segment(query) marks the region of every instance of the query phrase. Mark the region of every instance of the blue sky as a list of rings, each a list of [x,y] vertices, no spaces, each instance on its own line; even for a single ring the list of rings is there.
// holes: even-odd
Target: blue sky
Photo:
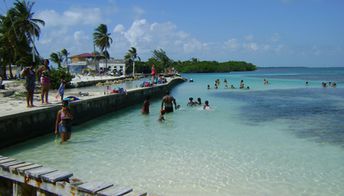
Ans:
[[[118,1],[112,0],[36,0],[34,10],[37,17],[46,21],[46,26],[42,28],[42,33],[37,45],[42,56],[48,57],[50,53],[65,48],[73,55],[80,53],[93,51],[92,33],[101,22],[107,25],[114,42],[109,50],[111,57],[122,58],[131,45],[136,47],[140,56],[145,60],[151,56],[152,50],[162,48],[175,60],[184,60],[196,57],[202,60],[215,60],[219,61],[240,60],[251,62],[259,66],[307,66],[311,67],[344,66],[344,0],[216,0],[212,1],[182,0],[165,1],[151,0]],[[1,2],[1,12],[6,9],[6,4]],[[6,0],[8,7],[12,4],[13,0]]]

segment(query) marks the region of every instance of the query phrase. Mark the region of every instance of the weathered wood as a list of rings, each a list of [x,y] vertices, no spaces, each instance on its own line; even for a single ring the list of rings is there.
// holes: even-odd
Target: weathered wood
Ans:
[[[0,160],[7,159],[9,157],[5,157],[1,156],[0,159]]]
[[[146,192],[141,192],[133,191],[124,195],[127,196],[148,196],[148,193]]]
[[[7,159],[0,160],[0,164],[8,162],[15,161],[15,159],[9,158],[5,158]]]
[[[97,195],[100,196],[121,196],[126,194],[132,192],[132,190],[134,189],[125,187],[119,186],[113,186],[98,192]]]
[[[13,161],[11,162],[2,163],[1,162],[0,167],[4,169],[8,169],[9,165],[10,166],[21,164],[25,162],[21,161]]]
[[[32,169],[25,171],[25,175],[29,176],[30,177],[38,179],[38,177],[39,179],[42,175],[47,174],[58,170],[54,169],[53,169],[46,167],[38,167],[40,168]]]
[[[97,192],[103,190],[112,186],[114,185],[110,183],[98,182],[88,182],[83,184],[82,184],[78,186],[78,190],[83,192],[95,194]]]
[[[69,178],[74,175],[73,174],[73,173],[65,171],[56,171],[54,172],[42,175],[41,178],[46,181],[54,183],[58,181],[64,180]]]
[[[36,168],[43,167],[41,165],[37,164],[31,164],[33,165],[24,166],[26,167],[21,167],[16,169],[18,173],[23,174],[24,174],[25,171],[28,170]]]
[[[11,172],[17,171],[16,170],[17,168],[24,167],[31,165],[33,165],[33,163],[29,163],[28,162],[24,163],[16,165],[9,166],[8,170]]]

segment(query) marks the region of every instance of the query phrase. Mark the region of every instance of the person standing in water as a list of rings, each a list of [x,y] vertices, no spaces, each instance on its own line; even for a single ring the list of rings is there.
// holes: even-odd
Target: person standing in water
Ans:
[[[142,109],[142,114],[149,114],[149,109],[150,103],[149,99],[150,101],[150,97],[148,96],[147,96],[144,101]]]
[[[167,91],[165,96],[162,98],[161,109],[161,110],[165,110],[166,114],[167,113],[175,111],[173,110],[173,106],[174,104],[176,110],[177,108],[176,101],[174,97],[170,95],[169,91]]]
[[[55,128],[55,134],[56,136],[59,132],[61,139],[61,144],[65,142],[70,139],[71,135],[72,128],[71,123],[73,117],[69,108],[69,102],[65,100],[63,100],[62,105],[62,109],[58,111],[56,119]]]

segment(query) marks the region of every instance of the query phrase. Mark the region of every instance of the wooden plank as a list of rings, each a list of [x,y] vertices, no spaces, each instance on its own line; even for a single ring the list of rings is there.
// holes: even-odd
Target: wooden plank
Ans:
[[[25,175],[29,176],[30,177],[36,178],[37,179],[41,177],[42,175],[47,174],[58,170],[54,169],[53,169],[46,167],[40,167],[38,168],[32,169],[25,171]]]
[[[19,172],[20,174],[24,174],[25,171],[28,170],[36,168],[43,167],[41,165],[37,164],[31,164],[33,165],[24,166],[26,167],[21,167],[16,169],[18,173]]]
[[[0,160],[0,164],[8,162],[15,161],[15,159],[9,158],[5,158],[7,159]]]
[[[8,169],[9,165],[10,166],[21,164],[25,162],[21,161],[11,161],[13,162],[9,162],[0,164],[0,167],[4,169]]]
[[[7,157],[0,157],[0,160],[3,160],[9,158]]]
[[[110,187],[114,185],[113,184],[100,182],[88,182],[83,184],[82,184],[78,186],[78,190],[83,192],[95,194],[97,192]]]
[[[98,196],[120,196],[124,195],[133,191],[133,190],[134,189],[120,186],[112,186],[112,187],[105,189],[97,193]]]
[[[17,168],[24,167],[31,165],[33,165],[33,163],[29,163],[27,162],[25,163],[24,163],[16,165],[9,166],[9,171],[12,172],[16,170]]]
[[[54,172],[42,175],[41,178],[46,181],[54,183],[58,181],[64,180],[69,178],[74,175],[73,174],[73,173],[65,171],[56,171]]]

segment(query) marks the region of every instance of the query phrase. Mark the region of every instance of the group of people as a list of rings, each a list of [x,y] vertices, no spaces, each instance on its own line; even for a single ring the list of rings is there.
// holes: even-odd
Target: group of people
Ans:
[[[51,83],[50,74],[49,60],[45,59],[42,66],[40,66],[37,70],[37,74],[34,68],[34,64],[33,63],[29,66],[24,68],[21,72],[21,76],[25,77],[25,88],[27,92],[26,97],[27,106],[28,108],[36,106],[33,103],[33,98],[34,92],[36,85],[36,75],[38,76],[41,87],[41,100],[42,104],[49,104],[49,92]],[[66,85],[66,81],[62,79],[61,84],[58,90],[58,95],[61,99],[61,101],[63,100],[65,85]]]
[[[326,88],[327,87],[331,87],[335,88],[337,86],[336,82],[327,82],[329,83],[325,82],[322,82],[322,87]]]
[[[169,113],[174,111],[174,109],[177,110],[180,106],[181,105],[177,105],[175,98],[172,96],[171,96],[169,91],[167,91],[165,96],[162,99],[160,111],[159,121],[163,121],[165,120],[164,115],[165,113]],[[144,101],[142,108],[142,114],[149,114],[150,112],[149,108],[150,104],[150,98],[151,97],[147,96]]]
[[[224,79],[224,85],[226,89],[230,88],[231,89],[236,89],[234,85],[232,84],[231,86],[228,82],[227,79]],[[239,88],[242,89],[250,89],[250,87],[248,86],[245,87],[244,81],[242,79],[240,82]],[[220,85],[220,79],[216,79],[214,83],[214,89],[218,89]],[[211,87],[208,83],[207,88],[208,90],[212,88]]]
[[[201,98],[197,98],[197,101],[193,101],[193,97],[190,97],[188,102],[187,105],[188,106],[201,106],[202,104]],[[205,110],[210,109],[209,101],[207,100],[206,100],[203,106],[204,111]]]

